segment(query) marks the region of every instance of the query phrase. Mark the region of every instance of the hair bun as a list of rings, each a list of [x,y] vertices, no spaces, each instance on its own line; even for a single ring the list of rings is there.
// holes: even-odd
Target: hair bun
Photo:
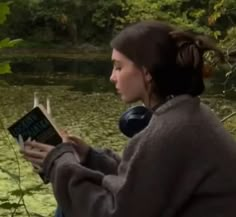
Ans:
[[[175,31],[170,33],[171,37],[176,41],[177,50],[178,48],[176,59],[176,63],[182,68],[189,68],[196,69],[200,66],[202,57],[202,53],[200,47],[202,43],[199,39],[197,40],[195,40],[195,36],[191,33],[189,32],[179,31]]]
[[[176,44],[178,50],[176,58],[176,63],[182,67],[192,68],[193,69],[197,69],[203,65],[203,56],[206,51],[212,51],[216,54],[217,60],[216,62],[223,61],[225,60],[224,55],[221,50],[216,47],[214,42],[208,37],[204,35],[197,35],[187,31],[172,31],[174,32],[170,32],[171,37],[175,40]],[[206,74],[206,77],[209,77],[211,73],[210,72],[211,70],[209,65],[203,66],[203,70],[204,70]]]

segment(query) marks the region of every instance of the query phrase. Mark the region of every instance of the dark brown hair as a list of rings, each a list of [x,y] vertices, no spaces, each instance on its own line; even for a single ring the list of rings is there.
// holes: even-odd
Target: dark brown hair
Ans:
[[[167,96],[172,95],[189,94],[193,96],[199,95],[204,91],[203,72],[204,64],[203,55],[205,51],[212,50],[216,52],[222,59],[223,55],[220,50],[216,48],[212,42],[207,37],[184,31],[179,31],[175,28],[165,23],[157,21],[143,21],[129,26],[119,33],[111,42],[111,47],[119,51],[135,63],[139,67],[145,67],[151,75],[153,80],[155,94],[162,99],[165,99]]]

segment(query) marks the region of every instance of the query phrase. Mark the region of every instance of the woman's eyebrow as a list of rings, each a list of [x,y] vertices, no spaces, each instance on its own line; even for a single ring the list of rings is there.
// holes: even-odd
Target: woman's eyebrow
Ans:
[[[121,61],[114,59],[112,59],[112,63],[115,64],[116,63],[117,64],[121,64]]]

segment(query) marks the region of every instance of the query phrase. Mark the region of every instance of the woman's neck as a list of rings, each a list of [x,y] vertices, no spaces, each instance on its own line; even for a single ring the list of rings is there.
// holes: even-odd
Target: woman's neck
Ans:
[[[147,99],[143,100],[143,103],[148,109],[155,110],[162,104],[163,104],[167,101],[175,97],[174,95],[169,95],[169,96],[165,98],[167,99],[163,99],[165,100],[159,98],[155,96],[150,97],[152,96],[147,97],[145,98]]]
[[[162,104],[160,99],[159,99],[153,95],[154,96],[148,96],[143,100],[142,101],[146,108],[147,107],[148,109],[152,109],[157,107],[161,104]]]

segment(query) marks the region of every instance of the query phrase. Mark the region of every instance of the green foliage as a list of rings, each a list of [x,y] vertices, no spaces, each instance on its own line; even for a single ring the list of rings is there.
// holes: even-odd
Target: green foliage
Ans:
[[[8,20],[8,22],[4,27],[4,31],[10,36],[23,38],[29,41],[40,42],[49,42],[56,43],[63,42],[66,44],[76,45],[79,41],[81,43],[88,40],[96,43],[98,41],[103,42],[111,37],[113,31],[115,17],[120,16],[120,8],[121,0],[115,0],[107,1],[101,0],[97,1],[87,0],[73,0],[69,1],[61,0],[53,0],[49,1],[43,0],[38,1],[26,0],[15,0],[11,7],[12,12]]]
[[[0,24],[3,24],[5,21],[7,16],[10,12],[9,8],[8,4],[9,6],[9,3],[0,3]]]
[[[10,14],[9,3],[0,3],[0,24],[3,24],[5,22],[7,15],[9,15]],[[4,48],[8,48],[13,47],[21,41],[20,39],[11,40],[8,38],[4,38],[6,39],[0,40],[0,49]],[[10,67],[9,62],[0,62],[0,74],[10,73],[11,72],[11,68]]]
[[[2,74],[11,73],[11,69],[9,63],[10,62],[0,62],[0,74]]]
[[[18,44],[18,43],[22,41],[21,39],[10,40],[9,38],[6,38],[0,41],[0,48],[9,48],[13,47]]]
[[[7,3],[0,3],[0,24],[3,24],[5,22],[6,18],[6,17],[10,12],[9,7]],[[9,73],[11,72],[9,63],[7,62],[0,62],[0,74]],[[8,39],[4,39],[0,41],[0,49],[4,47],[8,47],[10,43],[10,40]]]
[[[97,43],[103,43],[109,41],[114,33],[118,31],[128,24],[142,20],[152,19],[163,20],[177,25],[187,29],[191,29],[197,32],[206,33],[217,39],[222,39],[225,35],[228,28],[233,25],[236,17],[235,11],[233,10],[234,0],[201,0],[197,1],[193,0],[164,0],[160,1],[148,0],[108,0],[110,1],[100,0],[96,1],[90,0],[49,0],[15,0],[11,5],[12,14],[9,17],[8,22],[4,28],[5,32],[11,37],[17,37],[24,38],[29,41],[40,42],[45,42],[60,43],[76,45],[84,42]]]
[[[116,17],[117,22],[118,24],[117,29],[121,29],[128,24],[142,20],[162,20],[183,27],[181,28],[189,29],[193,30],[197,32],[202,32],[210,34],[213,34],[211,30],[208,26],[204,24],[208,11],[204,8],[202,4],[198,6],[193,6],[193,1],[168,0],[163,1],[143,0],[127,0],[122,6],[123,11],[125,15],[121,17]]]
[[[235,17],[235,13],[232,9],[235,0],[203,0],[199,1],[189,0],[165,0],[161,1],[147,0],[112,0],[108,1],[100,0],[96,1],[88,0],[73,0],[69,1],[61,0],[53,0],[49,1],[43,0],[15,0],[11,6],[13,12],[11,16],[7,27],[8,31],[16,35],[17,37],[22,35],[28,37],[34,33],[36,34],[35,39],[40,40],[40,35],[37,39],[37,29],[49,27],[54,34],[53,41],[59,38],[59,34],[71,39],[71,26],[77,26],[74,30],[77,34],[76,35],[80,41],[86,40],[90,40],[95,37],[103,37],[103,40],[107,40],[111,36],[113,32],[118,30],[130,23],[136,22],[140,20],[153,19],[165,20],[172,23],[201,32],[206,32],[211,34],[215,37],[221,36],[221,31],[225,32],[224,27],[231,25]],[[5,14],[9,13],[5,5],[5,10]],[[13,29],[9,30],[12,27],[18,27]]]

